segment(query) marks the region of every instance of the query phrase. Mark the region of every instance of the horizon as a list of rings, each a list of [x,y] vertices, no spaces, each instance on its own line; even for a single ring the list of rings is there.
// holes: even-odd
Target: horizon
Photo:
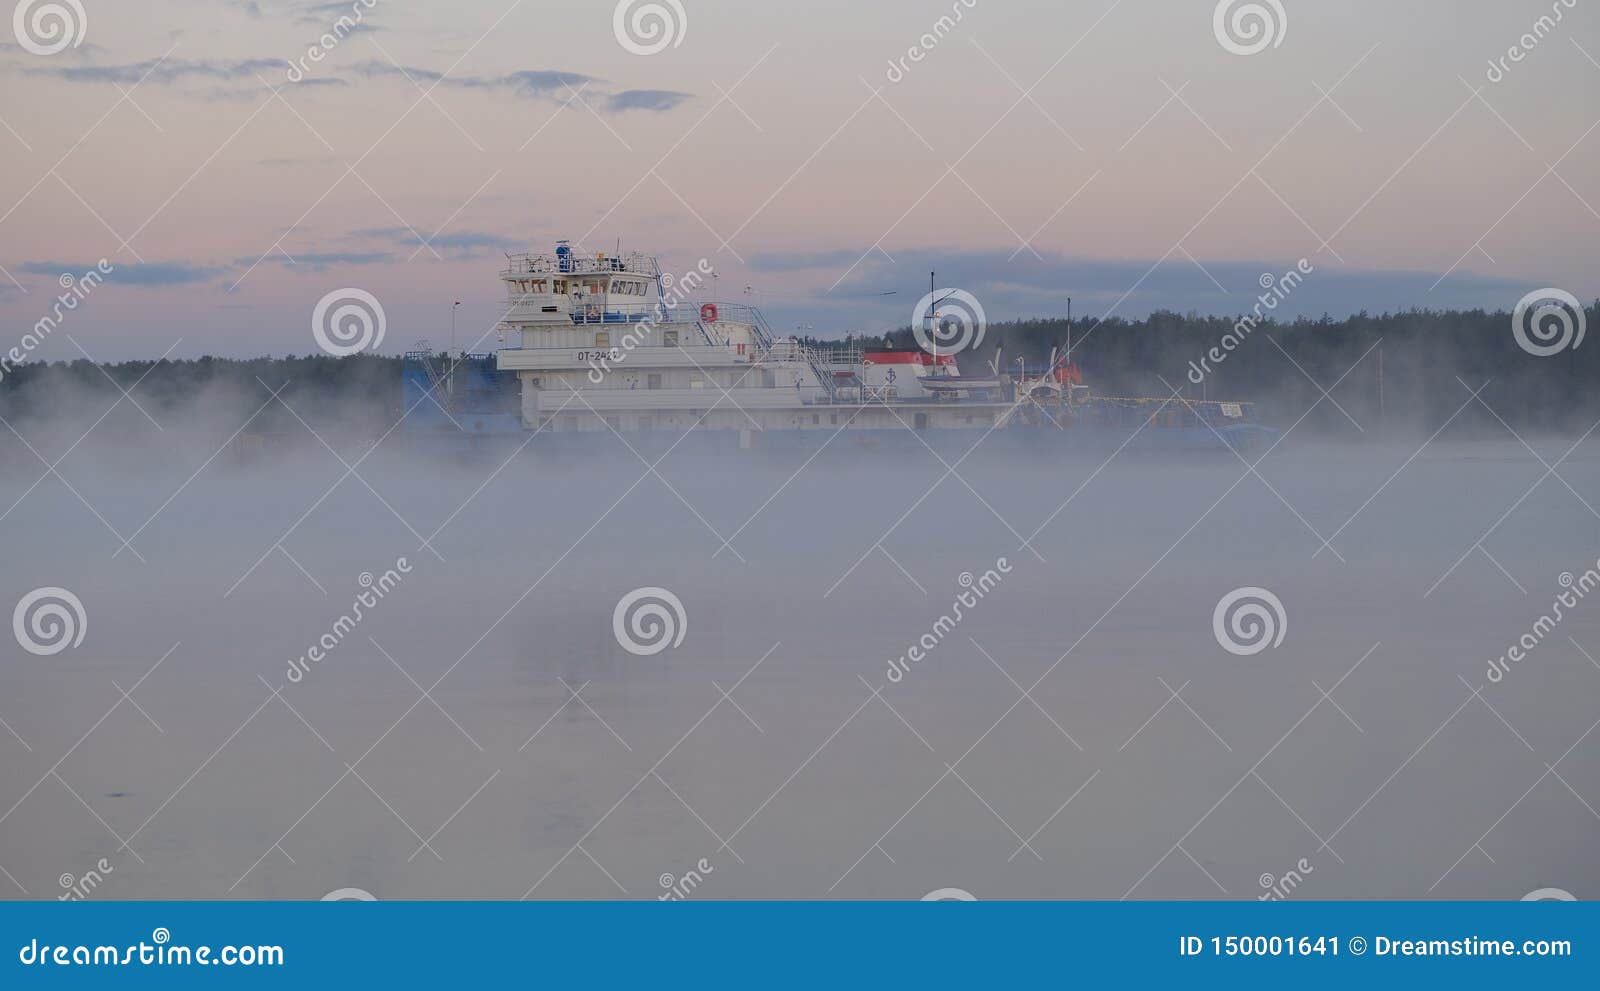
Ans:
[[[392,351],[382,348],[351,355],[331,355],[314,344],[302,351],[266,352],[235,354],[208,353],[131,356],[114,360],[98,361],[80,353],[53,359],[7,363],[0,380],[28,364],[70,364],[80,361],[106,365],[212,360],[236,361],[318,359],[379,358],[398,361],[416,347]],[[1287,319],[1271,313],[1258,321],[1258,327],[1286,327],[1330,321],[1335,325],[1358,319],[1380,322],[1411,316],[1447,317],[1452,315],[1511,316],[1514,308],[1485,309],[1480,307],[1439,309],[1417,308],[1369,313],[1358,312],[1336,317],[1298,313]],[[1160,316],[1175,316],[1187,321],[1236,321],[1247,313],[1204,313],[1157,309],[1141,316],[1116,315],[1081,328],[1086,332],[1096,323],[1113,323],[1119,321],[1127,325],[1147,323]],[[1063,314],[1046,316],[1026,316],[986,323],[986,334],[991,336],[1035,323],[1066,323],[1069,319]],[[825,342],[846,340],[852,333],[855,340],[911,333],[913,327],[908,323],[871,334],[849,331],[836,335],[808,334],[799,337]],[[445,353],[449,350],[442,342],[422,337],[415,344],[430,344],[433,353]],[[884,346],[895,350],[917,350],[920,346],[914,342]],[[1585,312],[1600,309],[1600,296],[1584,304]],[[493,354],[497,348],[489,348],[473,354]],[[1074,316],[1071,323],[1079,327],[1080,321]]]

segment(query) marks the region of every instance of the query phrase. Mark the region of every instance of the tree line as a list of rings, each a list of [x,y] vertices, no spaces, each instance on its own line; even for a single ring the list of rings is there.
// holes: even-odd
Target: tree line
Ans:
[[[1158,311],[1143,319],[1112,318],[1100,322],[1041,319],[989,324],[980,344],[957,355],[963,375],[992,374],[997,355],[1003,372],[1017,372],[1020,358],[1031,371],[1064,354],[1070,335],[1072,359],[1096,394],[1166,396],[1179,389],[1186,398],[1257,402],[1266,421],[1287,426],[1322,399],[1300,428],[1360,434],[1375,425],[1390,431],[1425,429],[1428,434],[1450,419],[1452,428],[1468,432],[1581,432],[1600,421],[1600,338],[1541,357],[1519,345],[1510,312],[1413,310],[1407,312],[1264,321],[1242,333],[1237,318]],[[885,336],[851,336],[851,344],[916,348],[909,326]],[[1600,334],[1600,300],[1572,322]],[[1337,406],[1322,397],[1326,388]]]
[[[963,375],[991,374],[997,358],[1002,372],[1016,372],[1018,359],[1035,372],[1072,342],[1071,359],[1097,394],[1165,396],[1178,389],[1187,398],[1256,402],[1265,421],[1287,426],[1316,404],[1300,429],[1362,435],[1409,430],[1433,431],[1449,419],[1454,430],[1489,432],[1582,432],[1600,419],[1600,339],[1540,357],[1520,346],[1509,312],[1414,310],[1398,313],[1265,321],[1243,333],[1234,318],[1158,311],[1143,319],[1113,318],[1098,322],[1037,319],[989,325],[980,344],[957,355]],[[126,388],[151,414],[226,407],[230,417],[265,404],[251,430],[293,430],[295,413],[311,422],[383,429],[403,408],[400,357],[308,355],[238,359],[207,356],[186,360],[134,361],[97,365],[86,360],[24,363],[0,377],[0,417],[75,421],[108,408]],[[910,327],[882,336],[846,336],[846,344],[915,348]],[[1583,310],[1583,327],[1600,324],[1600,301]],[[279,387],[285,404],[270,401]]]

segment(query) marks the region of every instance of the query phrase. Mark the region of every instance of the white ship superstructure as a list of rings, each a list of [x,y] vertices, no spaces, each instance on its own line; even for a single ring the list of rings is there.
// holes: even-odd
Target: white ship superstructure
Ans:
[[[662,273],[656,258],[643,254],[582,254],[560,241],[553,254],[511,254],[500,277],[507,290],[501,337],[512,344],[491,355],[436,354],[426,345],[406,355],[402,375],[410,435],[482,437],[535,430],[545,450],[608,448],[605,435],[621,434],[630,448],[664,438],[674,447],[692,435],[716,447],[821,449],[841,434],[839,447],[882,448],[893,442],[916,449],[942,442],[967,453],[976,446],[1041,451],[1071,448],[1181,450],[1261,447],[1277,433],[1259,423],[1253,404],[1167,396],[1123,397],[1094,394],[1067,353],[1054,352],[1042,367],[1017,362],[1015,375],[998,355],[981,376],[962,376],[953,353],[903,348],[817,344],[774,334],[756,307],[704,298],[714,274],[706,265],[675,277]],[[936,305],[921,313],[920,342],[952,339]]]
[[[791,337],[775,337],[755,306],[694,300],[712,273],[697,269],[676,278],[663,275],[655,258],[647,255],[578,254],[562,241],[553,255],[513,254],[500,276],[508,291],[503,330],[518,345],[497,351],[498,368],[519,376],[523,425],[551,433],[711,430],[738,431],[744,444],[766,431],[990,427],[1006,412],[998,382],[961,381],[953,354],[813,347]]]

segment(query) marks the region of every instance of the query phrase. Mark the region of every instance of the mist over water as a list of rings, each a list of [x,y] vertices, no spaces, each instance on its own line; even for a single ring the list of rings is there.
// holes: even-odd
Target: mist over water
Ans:
[[[1300,898],[1515,898],[1536,888],[1596,889],[1597,771],[1600,597],[1581,602],[1497,683],[1486,671],[1600,555],[1600,442],[1583,441],[1552,474],[1519,441],[1412,437],[1353,444],[1292,435],[1251,473],[1238,456],[1001,456],[979,448],[951,474],[931,452],[670,453],[653,472],[609,434],[589,454],[552,456],[533,443],[471,452],[410,446],[391,434],[347,475],[383,426],[268,438],[223,443],[250,409],[230,400],[229,415],[159,416],[162,432],[127,407],[68,453],[56,476],[8,430],[0,442],[5,604],[47,585],[72,590],[88,619],[83,645],[48,657],[0,644],[0,863],[30,898],[61,895],[60,876],[111,864],[95,898],[313,898],[346,886],[391,898],[655,898],[692,869],[707,898],[913,898],[947,886],[989,898],[1253,898],[1294,869]],[[1212,628],[1218,600],[1247,586],[1270,590],[1284,607],[1283,642],[1246,657],[1223,650]],[[683,643],[645,656],[623,649],[612,623],[618,600],[640,587],[666,588],[683,606]],[[399,579],[293,681],[290,666],[349,614],[368,576],[393,571]],[[53,463],[89,425],[13,423]],[[953,626],[939,627],[971,575],[999,577]],[[936,629],[936,646],[889,681],[890,664]],[[1577,438],[1543,437],[1529,442],[1552,465]]]

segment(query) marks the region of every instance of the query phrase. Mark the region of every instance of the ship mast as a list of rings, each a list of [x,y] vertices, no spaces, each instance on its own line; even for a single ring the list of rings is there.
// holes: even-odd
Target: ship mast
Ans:
[[[937,291],[936,286],[936,272],[930,271],[929,313],[927,317],[928,324],[927,329],[934,359],[932,373],[937,374],[939,370],[937,339],[937,334],[940,325],[937,313],[937,308],[939,304],[957,294],[959,290],[953,289],[946,296],[936,300],[933,298]]]
[[[1070,365],[1071,361],[1072,339],[1072,300],[1070,296],[1067,299],[1067,307],[1066,348],[1066,352],[1065,361]]]

